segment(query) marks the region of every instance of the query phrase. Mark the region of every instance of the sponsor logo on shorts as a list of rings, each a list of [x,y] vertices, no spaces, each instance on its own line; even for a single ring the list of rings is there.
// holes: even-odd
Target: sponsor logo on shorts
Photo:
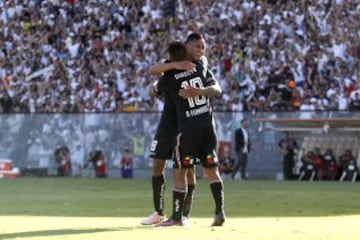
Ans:
[[[156,148],[158,144],[158,141],[157,140],[153,140],[151,144],[150,149],[151,152],[155,152]]]
[[[190,157],[188,156],[184,158],[183,163],[185,165],[189,165],[193,164],[193,159]]]
[[[207,155],[206,160],[207,165],[210,165],[214,163],[214,160],[213,155],[209,155],[211,154]]]

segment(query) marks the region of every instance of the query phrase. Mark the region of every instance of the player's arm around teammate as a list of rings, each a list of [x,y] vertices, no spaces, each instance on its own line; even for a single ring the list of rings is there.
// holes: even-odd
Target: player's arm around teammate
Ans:
[[[188,98],[197,96],[206,95],[204,96],[215,97],[220,96],[222,92],[221,88],[217,81],[216,80],[216,84],[214,85],[200,88],[191,86],[185,87],[187,88],[181,89],[179,91],[179,95],[184,98]]]
[[[196,65],[193,62],[185,60],[185,61],[174,62],[160,63],[155,65],[150,68],[149,73],[153,75],[162,75],[164,72],[176,69],[177,70],[179,70],[190,71],[194,69]]]

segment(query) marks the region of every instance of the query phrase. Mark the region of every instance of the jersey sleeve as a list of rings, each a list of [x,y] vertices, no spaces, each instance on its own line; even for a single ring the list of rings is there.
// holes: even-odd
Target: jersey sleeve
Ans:
[[[157,91],[160,92],[168,91],[171,87],[170,84],[171,86],[171,81],[169,81],[171,77],[171,74],[169,72],[165,72],[163,76],[158,80],[160,81],[157,81]]]
[[[217,85],[216,84],[218,83],[217,79],[212,71],[208,69],[206,73],[206,82],[207,86]]]
[[[165,63],[169,63],[171,61],[168,59],[163,59],[159,62],[163,64]]]
[[[205,69],[209,68],[208,67],[208,60],[206,56],[201,56],[199,60],[199,62],[203,67]]]
[[[162,94],[160,90],[159,92],[158,85],[159,79],[155,81],[154,82],[151,87],[152,88],[152,92],[158,97]]]

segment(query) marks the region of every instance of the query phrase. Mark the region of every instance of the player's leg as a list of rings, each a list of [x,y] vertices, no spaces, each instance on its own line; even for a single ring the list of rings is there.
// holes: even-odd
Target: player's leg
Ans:
[[[153,202],[155,211],[161,216],[164,216],[164,204],[165,184],[165,176],[164,172],[166,160],[164,159],[154,158],[153,161],[152,185],[153,195]]]
[[[183,212],[183,222],[184,224],[188,224],[187,221],[188,221],[193,202],[195,190],[196,182],[196,160],[194,159],[192,159],[191,166],[188,167],[188,170],[186,175],[187,185],[187,193],[184,201]],[[194,150],[190,148],[188,151],[194,151]]]
[[[199,157],[204,169],[204,175],[206,179],[210,185],[211,190],[215,204],[215,216],[213,221],[212,226],[222,226],[225,221],[224,202],[224,188],[222,179],[219,172],[218,166],[219,164],[216,153],[216,137],[215,133],[213,129],[209,129],[206,133],[205,141],[202,142],[206,145],[202,146],[203,152],[199,156]]]
[[[183,207],[184,202],[187,190],[186,187],[186,175],[187,169],[183,168],[174,168],[174,181],[172,205],[172,214],[170,218],[165,221],[155,225],[161,227],[174,226],[178,225],[179,226],[183,225],[182,217]]]
[[[185,222],[189,217],[189,216],[192,206],[194,195],[196,183],[196,176],[195,165],[194,168],[192,168],[188,169],[186,176],[187,184],[187,192],[184,203],[183,211],[183,215]]]
[[[222,226],[225,220],[224,203],[224,191],[223,182],[220,175],[217,167],[205,167],[204,165],[204,174],[206,177],[206,179],[210,185],[210,187],[213,197],[215,204],[215,215],[214,220],[212,224],[212,226]]]
[[[164,206],[165,184],[165,176],[164,172],[166,160],[158,158],[153,158],[152,180],[153,203],[155,211],[150,215],[146,218],[141,221],[141,224],[145,225],[149,225],[156,224],[164,220]]]
[[[186,179],[187,169],[183,168],[179,168],[181,169],[174,169],[174,177],[173,198],[173,206],[172,210],[173,210],[172,216],[171,218],[176,221],[181,222],[182,220],[182,216],[185,197],[187,192],[187,188]]]
[[[164,206],[165,180],[165,176],[164,172],[166,160],[164,159],[170,159],[172,156],[172,150],[174,145],[174,141],[176,133],[172,134],[168,132],[164,129],[160,128],[157,132],[153,141],[151,145],[151,156],[153,159],[152,182],[153,198],[153,202],[155,211],[148,217],[144,219],[141,223],[145,225],[157,224],[163,220],[165,215],[164,210]]]
[[[177,141],[175,149],[175,156],[173,170],[174,168],[174,176],[173,199],[173,211],[171,217],[167,220],[157,225],[158,226],[166,226],[183,225],[182,219],[183,209],[186,194],[187,190],[187,180],[186,176],[189,169],[192,169],[195,162],[194,158],[190,155],[192,144],[191,145],[187,134],[182,134],[180,133],[177,138]]]

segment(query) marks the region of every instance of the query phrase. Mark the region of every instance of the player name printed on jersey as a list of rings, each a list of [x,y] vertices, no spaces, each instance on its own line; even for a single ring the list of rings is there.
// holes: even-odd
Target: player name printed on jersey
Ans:
[[[178,79],[187,77],[191,75],[196,72],[197,72],[196,67],[195,69],[191,71],[187,71],[175,74],[174,76],[176,80]]]
[[[188,118],[192,117],[206,113],[210,111],[209,106],[205,105],[206,106],[203,106],[199,108],[193,109],[186,111],[186,115]]]

